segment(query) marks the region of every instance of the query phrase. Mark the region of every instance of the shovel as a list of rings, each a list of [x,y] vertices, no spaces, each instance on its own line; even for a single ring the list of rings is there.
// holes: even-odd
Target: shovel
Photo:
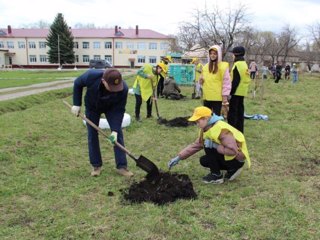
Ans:
[[[158,121],[161,121],[162,119],[160,116],[158,108],[157,100],[158,101],[156,98],[156,95],[154,87],[153,89],[153,98],[156,110]]]
[[[148,173],[146,178],[149,179],[155,179],[159,174],[159,170],[158,168],[152,161],[141,155],[137,158],[128,150],[118,142],[113,143],[128,155],[135,161],[137,166],[142,169]],[[108,135],[100,128],[90,120],[80,113],[79,116],[87,123],[95,129],[101,134],[106,137],[108,137]],[[66,105],[70,108],[72,108],[72,106],[67,102],[63,100],[63,103]]]

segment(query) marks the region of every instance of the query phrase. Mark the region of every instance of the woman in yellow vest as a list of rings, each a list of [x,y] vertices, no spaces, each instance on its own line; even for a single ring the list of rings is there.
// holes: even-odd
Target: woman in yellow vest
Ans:
[[[164,84],[164,80],[167,76],[168,70],[168,63],[171,63],[172,61],[172,60],[171,56],[167,56],[161,59],[160,64],[162,64],[162,72],[160,74],[158,83],[157,88],[157,96],[159,99],[160,95],[162,97],[164,97],[163,94]]]
[[[233,67],[231,71],[232,87],[230,93],[231,97],[229,105],[229,110],[227,120],[228,118],[228,123],[243,133],[244,131],[244,97],[246,97],[248,92],[248,88],[251,80],[249,75],[248,66],[244,59],[245,52],[245,48],[241,46],[237,46],[232,49],[233,56],[234,58],[234,62]]]
[[[207,107],[202,106],[195,108],[193,115],[187,120],[191,121],[195,121],[200,129],[198,137],[195,142],[189,145],[185,148],[174,158],[169,161],[168,164],[169,170],[180,161],[187,158],[204,148],[205,152],[204,156],[200,157],[200,163],[202,166],[210,169],[210,173],[202,178],[204,183],[211,183],[220,184],[227,180],[232,181],[242,172],[245,161],[250,168],[251,163],[244,135],[239,131],[227,123],[222,121],[222,117],[211,113],[213,112]],[[226,172],[223,176],[221,170],[226,170]]]
[[[163,69],[163,63],[159,63],[156,67],[154,67],[150,64],[146,64],[144,65],[138,70],[136,79],[135,80],[133,87],[133,91],[135,95],[136,102],[135,107],[135,118],[137,121],[141,121],[140,114],[140,109],[142,104],[142,100],[146,102],[147,112],[147,118],[153,117],[152,116],[152,100],[151,98],[153,95],[159,79],[159,76]]]
[[[203,105],[209,108],[217,115],[221,115],[221,111],[222,105],[225,109],[228,104],[228,98],[231,88],[231,81],[229,71],[229,64],[222,61],[222,54],[220,46],[216,45],[209,48],[209,62],[203,67],[202,72],[200,79],[200,84],[202,85],[203,97]]]

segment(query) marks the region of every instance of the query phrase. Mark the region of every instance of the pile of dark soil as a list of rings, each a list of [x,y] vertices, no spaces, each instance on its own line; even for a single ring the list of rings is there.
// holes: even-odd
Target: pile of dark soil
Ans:
[[[133,183],[127,191],[123,191],[124,199],[125,199],[133,203],[152,202],[156,204],[161,205],[168,203],[173,202],[178,199],[196,199],[197,195],[194,190],[192,183],[187,175],[183,174],[180,175],[175,173],[164,172],[160,172],[159,176],[151,181],[147,179],[137,183]]]
[[[167,125],[165,126],[172,127],[186,127],[196,124],[193,122],[188,121],[188,118],[190,117],[178,117],[170,120],[164,119],[159,119],[158,122],[160,124]]]

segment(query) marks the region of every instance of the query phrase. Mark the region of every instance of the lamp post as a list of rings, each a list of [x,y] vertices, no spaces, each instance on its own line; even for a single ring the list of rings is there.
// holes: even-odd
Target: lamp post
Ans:
[[[58,61],[59,67],[58,65],[58,70],[61,70],[60,61],[60,38],[58,33]]]
[[[77,70],[76,63],[77,59],[76,58],[75,50],[74,53],[74,70]],[[74,37],[74,46],[77,46],[75,44],[76,42]],[[76,47],[74,47],[74,48],[75,48]]]

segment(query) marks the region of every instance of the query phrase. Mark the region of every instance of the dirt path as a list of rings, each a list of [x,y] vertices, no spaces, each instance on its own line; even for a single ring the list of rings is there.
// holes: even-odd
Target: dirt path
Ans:
[[[0,89],[0,101],[2,101],[9,100],[34,94],[36,94],[48,91],[60,89],[72,87],[75,78],[67,78],[64,80],[56,81],[31,85],[22,87],[17,87]],[[125,76],[130,75],[135,73],[135,71],[131,69],[129,69],[121,71],[122,75]]]

